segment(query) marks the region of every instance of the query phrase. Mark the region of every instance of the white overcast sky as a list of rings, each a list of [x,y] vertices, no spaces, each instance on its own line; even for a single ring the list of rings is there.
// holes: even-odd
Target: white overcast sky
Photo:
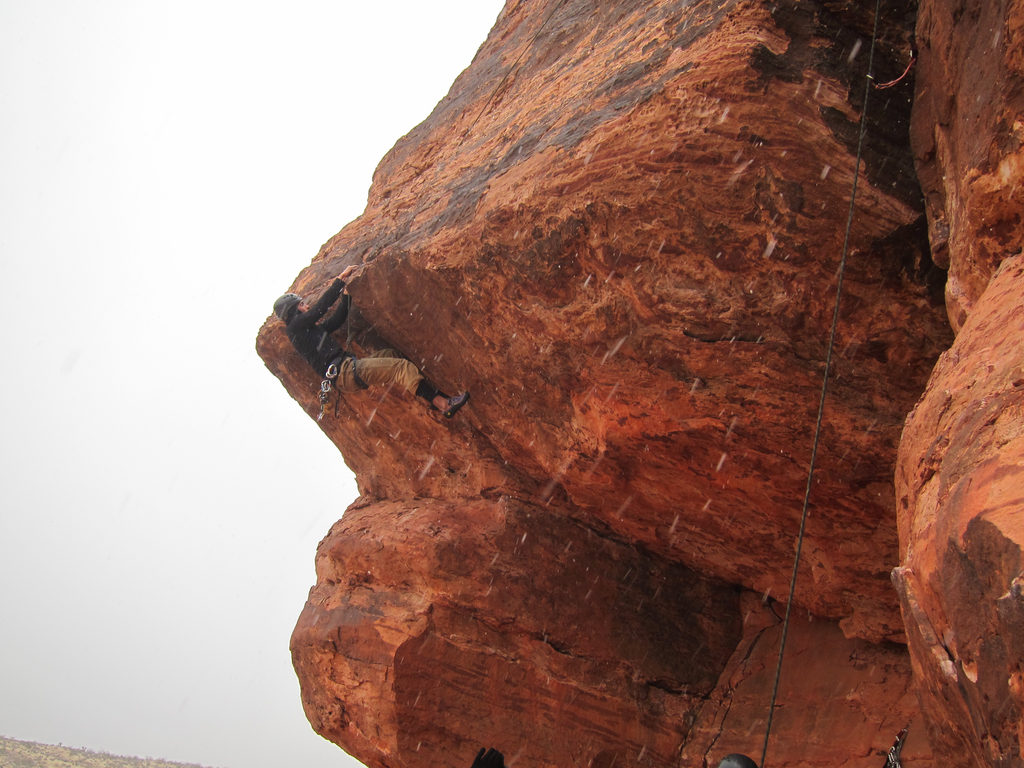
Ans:
[[[303,716],[288,650],[289,635],[312,583],[315,546],[355,495],[354,481],[337,453],[254,354],[255,335],[277,297],[330,236],[362,211],[374,166],[398,138],[426,117],[482,43],[502,6],[501,0],[304,1],[211,0],[0,0],[0,416],[0,736],[233,768],[348,766],[341,751],[314,734]]]

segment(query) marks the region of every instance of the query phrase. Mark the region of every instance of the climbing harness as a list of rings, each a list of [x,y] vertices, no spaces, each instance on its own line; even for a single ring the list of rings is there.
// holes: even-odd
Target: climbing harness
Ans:
[[[781,677],[784,654],[808,514],[814,472],[822,428],[824,411],[837,331],[844,276],[850,241],[864,140],[867,125],[868,99],[874,77],[872,73],[878,29],[880,0],[876,0],[873,26],[864,91],[864,96],[848,213],[841,258],[838,269],[837,284],[832,321],[826,357],[807,480],[785,614],[783,621],[777,665],[768,714],[760,764],[761,768],[765,768],[768,746]],[[891,756],[894,749],[898,768],[899,750],[895,745],[890,751]],[[898,740],[897,745],[902,749],[902,742]]]

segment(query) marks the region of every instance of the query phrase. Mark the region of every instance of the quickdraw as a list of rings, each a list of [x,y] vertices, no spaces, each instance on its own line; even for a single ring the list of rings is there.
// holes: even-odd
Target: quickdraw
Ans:
[[[883,768],[902,768],[900,757],[901,752],[908,734],[908,728],[903,728],[899,733],[894,744],[889,750],[887,754],[887,760]]]
[[[320,407],[317,421],[321,422],[330,399],[330,393],[336,386],[337,379],[340,374],[340,364],[347,358],[340,358],[331,363],[325,372],[325,377],[321,382],[318,396]],[[358,361],[355,357],[349,357],[352,361],[351,371],[353,380],[360,389],[368,389],[369,385],[358,373],[357,365]],[[339,401],[335,400],[335,416],[337,416]]]
[[[884,83],[875,85],[875,88],[880,90],[890,88],[898,84],[905,79],[914,65],[918,57],[918,50],[915,43],[911,43],[911,56],[909,62],[901,75],[897,78],[891,81]]]
[[[334,384],[340,372],[339,365],[333,361],[328,367],[325,373],[325,377],[321,382],[320,387],[320,391],[318,396],[320,407],[317,421],[320,422],[325,414],[326,408],[330,398],[330,394]]]

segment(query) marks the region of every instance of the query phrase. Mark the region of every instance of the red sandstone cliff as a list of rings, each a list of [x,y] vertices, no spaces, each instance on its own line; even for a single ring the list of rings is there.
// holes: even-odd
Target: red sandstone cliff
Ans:
[[[902,566],[894,574],[907,626],[912,663],[936,750],[955,766],[1021,766],[1024,740],[1024,604],[1021,547],[1024,542],[1024,255],[1024,186],[1024,5],[1000,0],[983,3],[930,2],[922,5],[917,29],[922,48],[912,135],[936,258],[948,265],[947,306],[958,338],[942,356],[921,399],[909,417],[900,446],[896,478]]]
[[[400,349],[445,389],[470,388],[474,400],[452,423],[438,420],[404,396],[362,393],[344,398],[321,424],[356,474],[362,496],[326,536],[317,553],[317,581],[293,634],[292,650],[308,716],[316,729],[370,766],[468,765],[478,745],[494,745],[520,766],[704,765],[734,750],[760,755],[808,466],[853,173],[874,3],[814,2],[522,0],[508,5],[473,61],[428,119],[403,138],[379,165],[365,213],[326,244],[292,288],[315,295],[348,263],[365,265],[350,289],[359,311],[349,329],[357,349],[384,341]],[[911,723],[906,765],[1017,765],[1020,760],[1020,498],[1020,272],[1010,257],[1019,246],[1019,12],[1010,6],[922,2],[920,12],[884,2],[874,68],[879,82],[903,71],[916,22],[922,54],[915,78],[869,96],[867,131],[830,387],[769,758],[777,766],[877,766],[899,728]],[[258,335],[258,352],[296,400],[315,416],[317,384],[272,318]],[[976,73],[997,76],[983,109],[966,106]],[[953,342],[935,254],[959,336],[928,382],[937,359]],[[992,58],[974,53],[981,38],[991,40]],[[902,442],[903,421],[924,392]]]

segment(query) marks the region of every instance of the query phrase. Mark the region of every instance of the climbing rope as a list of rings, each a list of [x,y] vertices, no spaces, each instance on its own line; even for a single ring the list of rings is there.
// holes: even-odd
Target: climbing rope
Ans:
[[[880,0],[876,0],[873,26],[864,91],[864,96],[850,200],[841,258],[839,265],[835,300],[822,384],[807,481],[803,503],[786,610],[784,617],[777,664],[760,763],[761,768],[765,768],[769,740],[781,677],[783,661],[807,519],[815,465],[819,446],[829,378],[836,339],[845,269],[850,241],[868,111],[868,100],[873,78],[873,62],[878,26]]]

